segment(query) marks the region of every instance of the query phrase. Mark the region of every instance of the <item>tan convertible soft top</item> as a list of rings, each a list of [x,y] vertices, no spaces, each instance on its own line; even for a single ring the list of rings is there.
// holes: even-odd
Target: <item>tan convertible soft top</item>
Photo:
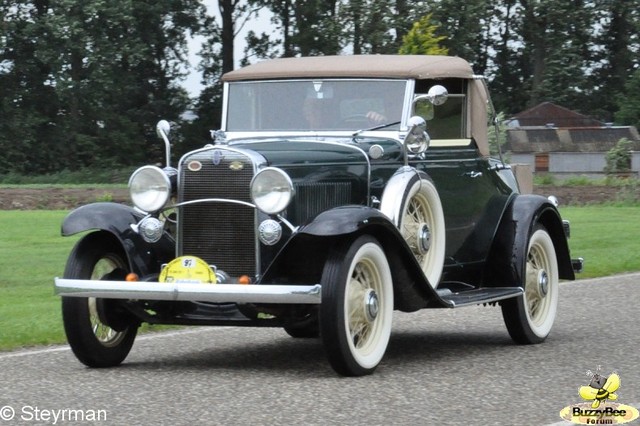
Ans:
[[[434,55],[349,55],[347,56],[326,56],[283,58],[263,61],[225,74],[221,79],[226,82],[294,78],[389,78],[422,80],[426,79],[461,78],[469,80],[468,119],[470,124],[467,128],[467,137],[475,140],[480,152],[484,156],[489,156],[489,146],[487,132],[487,105],[488,95],[482,82],[474,78],[473,70],[467,60],[457,57]]]
[[[451,77],[464,78],[473,78],[473,72],[467,61],[458,57],[431,55],[352,55],[348,56],[324,56],[285,58],[264,61],[227,73],[222,77],[222,81],[234,81],[264,79],[293,78],[319,78],[342,77],[430,79]]]

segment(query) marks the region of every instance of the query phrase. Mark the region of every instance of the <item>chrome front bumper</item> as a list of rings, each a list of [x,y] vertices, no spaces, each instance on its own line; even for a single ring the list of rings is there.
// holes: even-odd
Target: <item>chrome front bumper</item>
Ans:
[[[90,297],[116,299],[156,300],[175,301],[195,301],[219,303],[262,303],[295,304],[321,304],[321,285],[252,285],[230,284],[204,284],[110,281],[68,279],[56,278],[54,286],[55,294],[66,297]]]

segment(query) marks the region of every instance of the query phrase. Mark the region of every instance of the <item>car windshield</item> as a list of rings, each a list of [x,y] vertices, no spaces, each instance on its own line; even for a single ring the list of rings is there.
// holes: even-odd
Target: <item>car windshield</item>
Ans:
[[[407,82],[403,80],[314,80],[235,82],[229,84],[226,131],[302,131],[306,130],[321,131],[357,130],[401,121],[405,90]],[[398,129],[397,125],[385,127],[385,130]]]

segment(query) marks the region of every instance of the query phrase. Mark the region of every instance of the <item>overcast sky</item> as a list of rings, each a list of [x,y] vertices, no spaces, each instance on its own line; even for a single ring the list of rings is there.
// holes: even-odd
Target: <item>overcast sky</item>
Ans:
[[[204,40],[202,37],[193,37],[189,44],[189,58],[191,65],[189,76],[182,84],[192,97],[197,97],[202,89],[200,82],[202,76],[196,69],[200,59],[198,53]],[[265,10],[260,12],[258,18],[253,20],[245,25],[241,33],[236,37],[235,44],[235,57],[238,62],[242,58],[245,46],[245,37],[248,30],[253,30],[257,33],[268,30],[270,24],[268,12]],[[202,2],[207,8],[209,15],[214,15],[219,25],[221,22],[217,0],[202,0]]]

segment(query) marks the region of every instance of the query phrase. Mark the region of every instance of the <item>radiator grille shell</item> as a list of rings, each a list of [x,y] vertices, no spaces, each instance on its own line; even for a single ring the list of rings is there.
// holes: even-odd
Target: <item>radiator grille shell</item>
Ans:
[[[290,233],[285,231],[285,236],[279,245],[260,252],[261,244],[257,236],[259,220],[264,220],[267,216],[253,207],[241,204],[237,201],[252,204],[250,193],[250,184],[257,170],[265,165],[267,161],[255,153],[223,147],[192,152],[183,157],[179,165],[179,203],[188,203],[178,208],[178,235],[177,254],[198,256],[234,278],[243,275],[258,277],[262,274]],[[281,215],[295,226],[303,225],[317,215],[331,208],[355,203],[359,204],[363,200],[354,200],[354,176],[316,180],[312,178],[316,168],[310,166],[310,175],[300,174],[293,180],[295,192],[292,202]],[[206,199],[219,199],[215,201],[192,202]]]
[[[233,203],[223,202],[203,202],[180,207],[178,213],[178,254],[198,256],[233,277],[244,275],[255,276],[259,273],[257,269],[256,222],[256,213],[254,208]],[[197,152],[183,157],[180,167],[179,184],[179,203],[208,198],[235,200],[251,203],[250,194],[250,183],[254,175],[255,167],[251,158],[244,154],[229,150],[214,149]]]

